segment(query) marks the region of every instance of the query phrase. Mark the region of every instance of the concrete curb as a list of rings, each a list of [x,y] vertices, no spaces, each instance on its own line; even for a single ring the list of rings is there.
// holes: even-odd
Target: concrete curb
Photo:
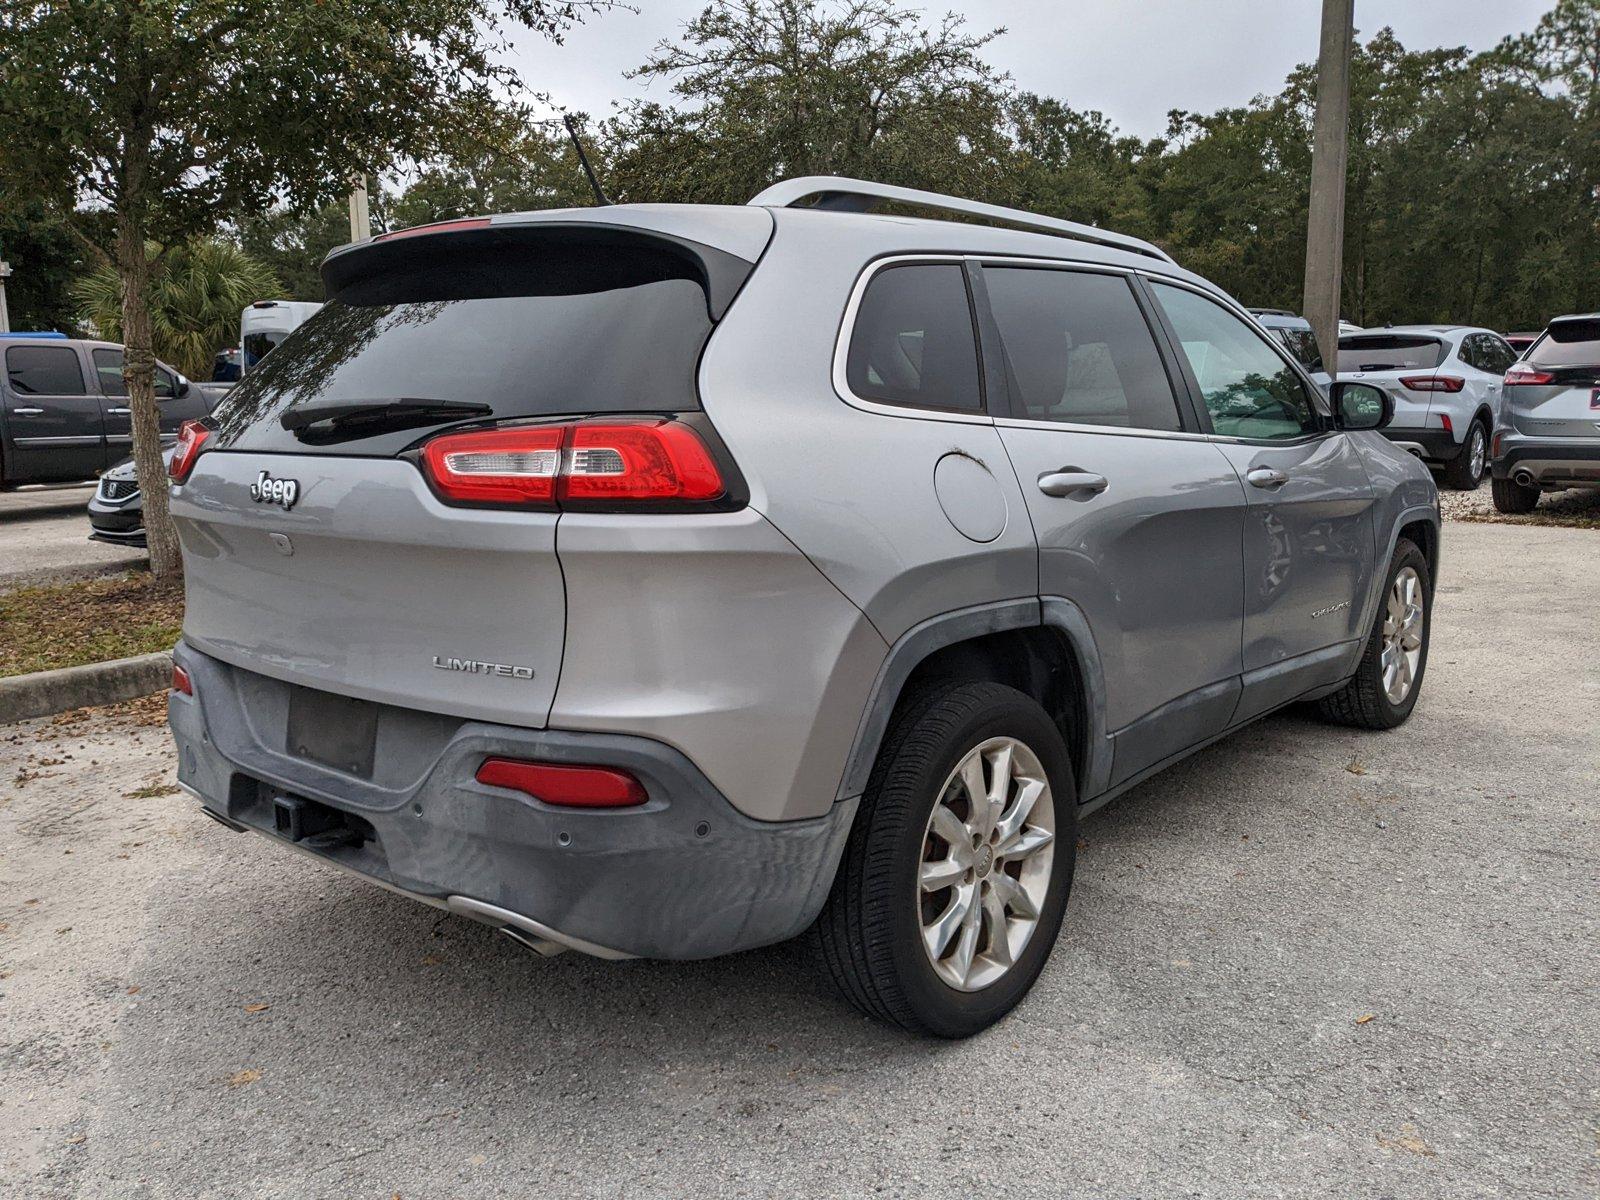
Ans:
[[[164,690],[171,685],[172,661],[170,652],[158,652],[129,658],[4,678],[0,678],[0,725],[53,714],[81,707],[103,705],[136,698]]]

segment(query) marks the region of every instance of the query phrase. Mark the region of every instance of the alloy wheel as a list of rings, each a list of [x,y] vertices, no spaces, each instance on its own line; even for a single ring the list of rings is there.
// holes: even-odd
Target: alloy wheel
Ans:
[[[1405,566],[1396,574],[1388,594],[1382,635],[1383,645],[1380,661],[1384,691],[1391,704],[1399,705],[1407,698],[1415,681],[1421,657],[1424,624],[1423,587],[1415,567]]]
[[[1474,424],[1469,435],[1469,462],[1471,478],[1475,483],[1482,480],[1486,463],[1487,443],[1481,424]]]
[[[996,737],[978,744],[961,759],[943,786],[926,825],[917,884],[922,943],[931,965],[944,983],[960,991],[974,992],[994,984],[1012,968],[1036,930],[1051,880],[1056,822],[1052,790],[1039,758],[1027,745],[1011,737]]]

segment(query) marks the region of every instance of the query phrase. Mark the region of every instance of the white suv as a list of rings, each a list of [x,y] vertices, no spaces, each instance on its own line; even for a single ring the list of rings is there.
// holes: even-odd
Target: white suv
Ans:
[[[1501,395],[1505,373],[1518,356],[1499,334],[1478,327],[1442,326],[1399,326],[1365,331],[1340,337],[1337,377],[1381,386],[1393,397],[1395,416],[1383,434],[1442,472],[1446,483],[1457,489],[1476,490],[1486,473],[1490,434]]]

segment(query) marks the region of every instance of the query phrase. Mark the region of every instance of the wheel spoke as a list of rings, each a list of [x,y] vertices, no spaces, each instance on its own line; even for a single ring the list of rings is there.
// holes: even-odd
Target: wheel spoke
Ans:
[[[985,888],[982,905],[989,931],[989,939],[986,955],[991,962],[1003,968],[1012,965],[1008,924],[1004,904],[994,887]]]
[[[1044,780],[1027,779],[1022,781],[1015,801],[1001,817],[995,828],[996,840],[1003,844],[1014,836],[1022,828],[1045,789]]]
[[[981,827],[975,824],[974,831],[986,839],[993,832],[996,821],[1005,807],[1011,789],[1012,777],[1013,750],[1011,742],[1007,742],[989,757],[990,774],[985,806],[983,810]]]
[[[1007,874],[1001,873],[992,877],[992,890],[1002,904],[1018,917],[1024,919],[1038,919],[1039,910],[1020,883]]]
[[[969,894],[969,899],[960,924],[960,933],[950,960],[950,965],[957,978],[965,983],[971,974],[972,967],[982,926],[982,908]]]
[[[931,957],[935,962],[943,957],[957,931],[962,928],[969,913],[974,907],[973,903],[975,887],[971,884],[955,888],[950,903],[934,922],[924,927],[923,932],[924,940]]]
[[[967,829],[953,811],[941,803],[934,808],[930,823],[930,830],[948,845],[954,847],[959,846],[964,848],[969,845]]]
[[[1052,842],[1054,838],[1053,832],[1034,826],[1025,829],[1011,841],[998,847],[998,853],[1004,858],[1013,861],[1025,859]]]
[[[966,874],[967,866],[953,858],[923,863],[920,870],[920,885],[923,892],[936,892],[960,883]]]

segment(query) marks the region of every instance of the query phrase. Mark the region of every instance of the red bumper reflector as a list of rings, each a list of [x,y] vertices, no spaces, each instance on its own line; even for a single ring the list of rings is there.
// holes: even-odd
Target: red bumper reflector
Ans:
[[[172,670],[172,690],[186,695],[193,696],[193,685],[189,674],[186,669],[174,663]]]
[[[630,774],[614,768],[562,765],[490,757],[482,763],[476,774],[477,782],[519,791],[552,806],[587,808],[615,808],[642,805],[649,797],[642,784]]]

